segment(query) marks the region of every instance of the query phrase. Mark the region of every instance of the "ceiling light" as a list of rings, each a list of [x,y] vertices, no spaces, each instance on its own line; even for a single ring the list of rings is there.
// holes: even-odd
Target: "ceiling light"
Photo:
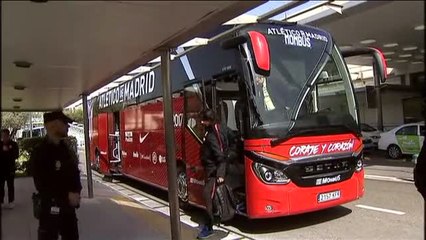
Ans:
[[[14,61],[15,66],[21,68],[27,68],[31,67],[32,63],[31,63],[27,61]]]
[[[415,61],[410,63],[414,64],[422,64],[424,62],[420,61]]]
[[[403,50],[406,51],[410,51],[418,49],[417,48],[417,46],[406,46],[408,47],[404,47]]]
[[[386,43],[388,44],[384,44],[383,47],[389,48],[394,47],[396,47],[400,44],[396,43]]]
[[[422,55],[416,55],[415,58],[418,59],[423,59],[425,57]]]
[[[23,90],[27,87],[21,85],[17,85],[13,87],[15,88],[13,89],[18,90]]]
[[[396,53],[392,51],[391,51],[387,52],[383,52],[384,55],[392,55]]]
[[[399,56],[399,57],[404,58],[410,57],[413,55],[411,54],[402,54],[400,55]]]
[[[419,25],[415,27],[414,30],[415,30],[419,31],[424,30],[424,25]]]
[[[13,101],[16,102],[21,102],[22,100],[22,98],[13,98]]]
[[[374,39],[368,39],[360,41],[361,44],[369,44],[374,43],[377,41]]]
[[[406,62],[409,60],[401,59],[396,61],[400,63]]]

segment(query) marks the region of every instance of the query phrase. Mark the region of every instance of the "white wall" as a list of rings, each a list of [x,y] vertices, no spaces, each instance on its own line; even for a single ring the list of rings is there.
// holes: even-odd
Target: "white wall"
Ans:
[[[402,92],[390,90],[391,91],[382,91],[383,121],[384,129],[388,130],[404,123],[403,108],[402,99],[420,96],[420,93],[408,92]],[[376,112],[376,108],[372,109],[368,108],[365,92],[359,92],[356,94],[359,105],[360,121],[367,124],[377,128]]]

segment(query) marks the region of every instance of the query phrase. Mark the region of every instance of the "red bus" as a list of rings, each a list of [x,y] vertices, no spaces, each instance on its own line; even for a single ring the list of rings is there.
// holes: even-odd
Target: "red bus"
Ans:
[[[373,58],[376,79],[386,79],[386,67],[384,59],[379,50],[370,48],[340,51],[330,34],[317,28],[288,23],[268,21],[249,25],[231,34],[223,41],[218,41],[186,51],[171,62],[171,72],[176,150],[178,193],[180,203],[203,206],[202,191],[204,183],[204,174],[199,157],[204,130],[200,122],[200,113],[204,107],[214,109],[219,119],[238,134],[240,141],[238,161],[232,163],[226,179],[245,206],[241,211],[250,218],[266,218],[297,214],[336,206],[358,199],[364,195],[364,173],[362,159],[363,147],[359,123],[358,107],[350,75],[342,54],[349,56],[360,54],[370,54]],[[91,165],[106,176],[121,175],[167,190],[167,172],[161,74],[158,66],[102,94],[95,99],[91,127]]]

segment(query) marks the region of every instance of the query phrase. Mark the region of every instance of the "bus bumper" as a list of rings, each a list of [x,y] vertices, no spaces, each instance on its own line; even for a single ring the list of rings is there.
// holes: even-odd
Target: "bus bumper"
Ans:
[[[246,186],[246,198],[247,214],[249,218],[269,218],[292,215],[315,211],[340,205],[361,198],[364,194],[364,170],[354,173],[351,178],[344,181],[323,186],[305,187],[300,187],[291,182],[285,185],[272,185],[263,183],[255,174],[251,167],[251,161],[246,161]],[[339,198],[323,202],[319,202],[319,195],[330,193],[339,191],[340,195]]]

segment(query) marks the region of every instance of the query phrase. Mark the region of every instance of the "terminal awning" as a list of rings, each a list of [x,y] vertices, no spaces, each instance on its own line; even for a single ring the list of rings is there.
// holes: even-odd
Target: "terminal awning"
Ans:
[[[262,3],[249,1],[189,1],[185,2],[163,1],[49,1],[42,3],[27,1],[2,1],[2,110],[40,111],[61,108],[79,99],[82,92],[90,93],[133,69],[159,56],[158,48],[163,46],[174,47],[187,41],[198,34],[206,32]],[[28,68],[16,67],[15,61],[27,62],[32,65]]]

